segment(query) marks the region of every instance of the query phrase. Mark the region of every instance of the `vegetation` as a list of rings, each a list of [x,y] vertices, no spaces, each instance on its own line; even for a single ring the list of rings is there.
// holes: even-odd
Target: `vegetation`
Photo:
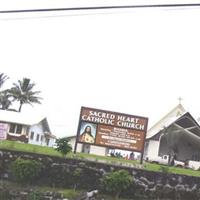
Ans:
[[[41,200],[41,195],[38,191],[35,191],[31,192],[28,196],[28,200]]]
[[[38,96],[41,92],[39,91],[34,91],[35,83],[31,82],[31,80],[27,78],[23,78],[22,80],[18,80],[18,82],[17,83],[13,83],[13,87],[5,89],[0,91],[0,109],[4,110],[17,111],[14,109],[10,109],[10,106],[13,104],[11,103],[16,101],[20,103],[19,104],[18,112],[21,112],[22,106],[25,104],[31,104],[29,105],[36,104],[34,103],[40,104],[42,98]],[[0,88],[3,88],[4,83],[10,78],[2,72],[0,75]]]
[[[19,158],[18,158],[12,163],[11,168],[12,174],[13,174],[18,182],[25,183],[29,183],[38,177],[42,169],[42,164],[40,162],[33,160],[27,160]]]
[[[132,176],[127,172],[129,171],[124,170],[120,170],[118,171],[112,172],[104,176],[102,180],[102,184],[105,191],[109,192],[110,194],[114,194],[115,196],[115,200],[119,199],[119,195],[120,195],[122,191],[126,190],[131,184],[133,180],[132,181]]]
[[[40,197],[40,193],[43,192],[49,192],[47,191],[62,193],[64,197],[70,200],[74,200],[84,192],[87,192],[83,190],[78,190],[74,191],[73,189],[59,188],[55,188],[44,186],[38,185],[40,186],[34,185],[36,186],[24,185],[23,188],[26,191],[33,189],[35,190],[29,194],[29,199],[27,200],[36,200]],[[22,186],[14,182],[6,181],[5,180],[0,182],[0,187],[7,188],[6,192],[0,193],[0,200],[6,200],[10,199],[9,197],[8,190],[22,191],[21,187]],[[112,200],[114,200],[114,198],[110,195],[98,194],[99,199]],[[120,200],[129,200],[127,199],[121,199],[120,197]]]
[[[3,73],[1,73],[0,76],[0,89],[8,78],[9,80],[9,77]]]
[[[39,199],[41,200],[40,195],[41,197],[41,193],[48,192],[48,191],[62,193],[66,199],[72,200],[74,199],[82,193],[84,191],[80,190],[74,191],[73,189],[59,188],[55,188],[39,185],[23,185],[23,189],[26,191],[30,190],[30,189],[34,191],[29,194],[29,199],[27,200],[35,200]],[[20,191],[22,190],[21,185],[18,184],[18,183],[11,181],[13,182],[2,180],[4,181],[0,181],[0,187],[6,188],[7,190],[3,193],[4,194],[0,193],[0,200],[6,200],[10,199],[8,194],[8,190]]]
[[[31,80],[27,78],[23,78],[23,80],[18,80],[18,83],[14,83],[14,88],[13,86],[10,90],[10,92],[12,96],[14,101],[18,101],[20,105],[18,111],[21,112],[22,106],[25,104],[29,104],[31,105],[35,103],[40,104],[42,103],[40,101],[42,98],[38,96],[36,96],[42,92],[38,91],[33,91],[33,89],[35,85],[35,83],[31,83]]]
[[[152,171],[158,172],[162,172],[161,165],[157,164],[147,163],[147,162],[142,165],[140,165],[138,161],[134,160],[125,160],[121,158],[117,158],[105,156],[101,156],[90,154],[79,153],[73,154],[74,153],[70,153],[66,155],[69,158],[79,159],[84,160],[88,160],[110,164],[122,165],[126,166],[135,167],[141,167],[147,170]],[[41,154],[45,155],[62,157],[62,154],[54,149],[54,148],[39,146],[38,145],[26,144],[13,141],[3,140],[5,141],[0,141],[0,149],[10,150],[17,151],[21,151],[25,152]],[[191,169],[187,169],[175,167],[168,167],[168,173],[180,174],[200,177],[200,175],[199,171],[196,171]]]
[[[167,166],[161,165],[159,171],[163,172],[164,173],[168,173],[169,171],[169,166]]]
[[[2,110],[8,110],[12,103],[11,99],[10,101],[11,94],[10,96],[9,90],[4,90],[0,92],[0,105]]]
[[[56,150],[62,154],[64,156],[65,156],[72,151],[72,147],[69,143],[69,139],[66,137],[58,139],[56,141],[56,146],[57,144]]]
[[[53,148],[40,146],[39,145],[27,144],[13,141],[5,140],[4,141],[0,141],[0,149],[10,150],[15,151],[19,151],[33,153],[48,155],[53,156],[62,156],[62,154],[54,150]]]
[[[0,93],[0,108],[4,110],[8,109],[11,104],[11,102],[9,98],[10,98],[8,90],[1,90]],[[10,78],[3,73],[1,73],[0,76],[0,89],[2,88],[7,79],[8,79]]]

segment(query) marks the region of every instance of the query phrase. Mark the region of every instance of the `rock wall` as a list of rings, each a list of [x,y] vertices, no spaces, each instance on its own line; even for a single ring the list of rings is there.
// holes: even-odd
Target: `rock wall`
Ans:
[[[3,200],[36,200],[40,199],[43,200],[69,200],[65,198],[64,199],[63,194],[55,192],[49,192],[51,191],[41,193],[33,191],[34,190],[27,190],[17,191],[13,189],[8,190],[5,188],[0,188],[0,199]]]
[[[79,188],[88,190],[101,189],[100,180],[106,173],[114,170],[123,169],[121,168],[128,170],[133,176],[134,181],[130,188],[126,191],[125,191],[123,195],[131,199],[182,199],[180,200],[189,199],[200,199],[200,178],[196,177],[180,175],[165,173],[153,172],[135,168],[111,165],[95,162],[85,160],[69,159],[29,153],[10,151],[0,150],[0,179],[8,180],[13,181],[15,180],[11,172],[10,167],[11,162],[18,158],[37,160],[43,163],[43,170],[39,179],[34,182],[34,184],[41,185],[46,185],[55,187]]]

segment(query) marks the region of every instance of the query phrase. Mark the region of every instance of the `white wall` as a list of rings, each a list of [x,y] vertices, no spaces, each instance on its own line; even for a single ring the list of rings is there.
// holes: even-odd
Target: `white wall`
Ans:
[[[90,145],[90,154],[100,155],[105,156],[107,152],[106,149],[108,148],[96,146]],[[72,146],[73,152],[74,150],[76,139],[76,137],[71,137],[73,138],[70,138],[69,144],[73,145]],[[83,144],[79,143],[77,145],[77,150],[75,151],[79,152],[82,152],[83,150]]]
[[[90,151],[91,154],[99,155],[104,156],[106,155],[106,148],[104,147],[95,146],[91,146]]]
[[[28,143],[37,145],[46,146],[47,146],[46,140],[42,125],[41,123],[33,125],[32,125],[29,130],[29,141]],[[55,143],[55,140],[57,139],[53,138],[50,137],[49,139],[49,143],[48,145],[49,147],[53,147]],[[31,137],[31,132],[34,132],[34,137],[32,140]],[[39,135],[39,141],[35,140],[37,139],[37,135]],[[41,136],[43,136],[43,138],[41,141]]]
[[[56,139],[54,138],[50,138],[49,143],[50,144],[47,146],[52,147],[55,145]]]
[[[76,139],[76,135],[75,137],[70,138],[69,145],[70,143],[72,147],[72,151],[74,151]],[[77,145],[77,150],[76,151],[78,152],[82,152],[82,145],[83,144],[79,143]]]
[[[74,151],[74,149],[76,138],[77,137],[72,137],[74,138],[70,138],[69,143],[70,145],[71,143],[71,145]]]
[[[159,148],[159,141],[150,140],[148,146],[146,150],[145,149],[146,153],[145,158],[148,157],[154,157],[158,156]]]
[[[30,127],[29,132],[29,142],[27,143],[33,144],[45,146],[45,140],[42,126],[39,122],[39,124],[34,125]],[[34,132],[34,137],[32,140],[31,137],[31,132]],[[39,141],[36,140],[38,133],[39,135]],[[43,141],[41,141],[41,134],[43,137]]]

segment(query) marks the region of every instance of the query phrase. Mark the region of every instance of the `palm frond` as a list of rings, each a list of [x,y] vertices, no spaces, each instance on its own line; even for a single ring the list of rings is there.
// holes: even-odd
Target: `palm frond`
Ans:
[[[37,104],[41,104],[41,102],[42,98],[38,96],[41,92],[42,91],[33,91],[35,84],[36,83],[31,83],[31,80],[27,78],[23,78],[22,80],[18,80],[18,82],[13,84],[14,88],[13,86],[10,91],[11,91],[13,98],[14,101],[18,101],[20,104],[19,111],[21,111],[21,108],[23,104],[29,104],[31,105],[37,103]]]
[[[9,80],[9,77],[3,73],[0,73],[0,89],[8,78]]]

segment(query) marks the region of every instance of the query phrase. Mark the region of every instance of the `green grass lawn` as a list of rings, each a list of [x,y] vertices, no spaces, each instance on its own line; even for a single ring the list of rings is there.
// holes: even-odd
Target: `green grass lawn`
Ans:
[[[59,152],[55,151],[55,149],[49,147],[45,147],[37,145],[27,144],[13,141],[3,140],[4,141],[0,141],[0,149],[3,149],[17,151],[29,152],[34,153],[47,155],[56,156],[62,156]]]
[[[93,161],[97,162],[101,162],[109,164],[113,164],[118,165],[130,167],[140,167],[149,171],[154,171],[159,172],[157,171],[163,172],[162,167],[162,165],[147,163],[145,163],[142,165],[139,164],[139,161],[131,160],[125,160],[122,158],[117,158],[105,156],[100,156],[91,154],[77,153],[75,154],[71,153],[66,157],[71,158],[80,159]],[[47,155],[54,156],[62,157],[61,153],[57,152],[54,148],[38,146],[39,145],[26,144],[12,141],[4,140],[5,141],[0,141],[0,149],[3,149],[17,151],[29,152],[34,153]],[[165,168],[167,168],[168,173],[183,174],[185,175],[196,176],[200,177],[200,171],[196,171],[191,169],[186,169],[175,167],[171,167],[165,166]]]
[[[176,167],[170,167],[163,165],[148,163],[144,163],[144,169],[149,170],[147,171],[152,171],[159,172],[157,171],[163,172],[162,169],[162,167],[167,168],[168,168],[168,173],[171,173],[184,175],[195,176],[200,177],[200,171],[196,170],[182,168]]]

